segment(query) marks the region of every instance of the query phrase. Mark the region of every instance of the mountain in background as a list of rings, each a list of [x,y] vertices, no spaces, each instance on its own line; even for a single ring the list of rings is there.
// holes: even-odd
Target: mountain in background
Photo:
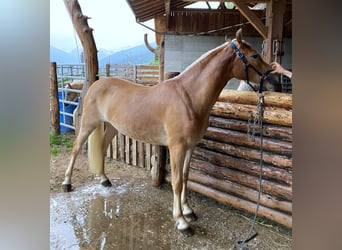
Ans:
[[[50,46],[50,62],[55,62],[58,64],[74,64],[79,63],[79,61],[76,54],[70,52],[70,53],[64,51],[56,48],[52,46]]]
[[[98,49],[98,53],[99,67],[102,68],[108,63],[113,64],[129,64],[133,65],[144,64],[150,64],[154,58],[154,54],[149,51],[144,44],[141,45],[125,49],[115,52],[111,52],[107,50],[102,49]],[[50,45],[50,61],[59,64],[79,64],[80,62],[78,54],[80,54],[80,58],[82,53],[81,48],[75,49],[70,52],[66,52],[62,50],[56,48]],[[157,45],[154,43],[150,44],[154,47]]]
[[[99,67],[105,67],[105,64],[109,63],[110,64],[129,64],[133,65],[144,64],[149,64],[153,61],[154,57],[154,54],[148,50],[145,46],[146,45],[140,45],[135,47],[119,51],[103,58],[99,60]],[[154,45],[151,46],[155,46],[155,43]]]

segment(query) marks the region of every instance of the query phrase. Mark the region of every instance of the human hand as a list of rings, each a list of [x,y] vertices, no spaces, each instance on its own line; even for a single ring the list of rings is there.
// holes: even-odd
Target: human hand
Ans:
[[[271,65],[273,71],[271,72],[272,74],[276,73],[285,75],[290,78],[292,78],[292,72],[283,68],[280,64],[276,62],[273,62],[269,65]]]

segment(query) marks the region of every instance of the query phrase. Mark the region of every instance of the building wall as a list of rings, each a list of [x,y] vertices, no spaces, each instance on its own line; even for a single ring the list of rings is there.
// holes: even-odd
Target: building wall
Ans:
[[[186,69],[189,65],[206,52],[224,43],[224,36],[189,36],[169,35],[165,35],[165,72],[181,72]],[[292,70],[292,39],[285,38],[283,45],[284,56],[282,58],[282,65],[286,68]],[[245,37],[244,39],[260,52],[261,52],[263,39],[260,37]],[[239,80],[233,78],[225,88],[236,89],[239,83]]]

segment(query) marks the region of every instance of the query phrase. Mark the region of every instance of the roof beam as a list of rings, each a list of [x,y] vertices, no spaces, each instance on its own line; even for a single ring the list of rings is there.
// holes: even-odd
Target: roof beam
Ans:
[[[279,0],[277,1],[272,1],[267,4],[266,15],[267,24],[268,28],[267,42],[265,60],[270,63],[275,60],[281,64],[281,55],[283,35],[283,31],[284,13],[286,9],[286,4],[285,0]],[[272,51],[275,50],[273,41],[279,41],[278,47],[278,51]],[[274,52],[278,52],[275,55]]]
[[[266,3],[272,1],[270,0],[241,0],[239,1],[246,4],[247,3]],[[184,2],[194,2],[192,3],[199,2],[227,2],[227,0],[211,0],[207,1],[203,0],[181,0]],[[234,2],[233,0],[230,1]]]
[[[171,7],[170,4],[171,1],[169,0],[165,0],[165,6],[166,22],[166,26],[167,30],[169,27],[169,21],[170,11]]]
[[[251,11],[247,5],[246,6],[246,1],[240,0],[232,0],[232,1],[241,13],[253,26],[259,33],[264,39],[268,39],[267,38],[268,33],[267,28],[262,22],[255,14],[252,10]]]

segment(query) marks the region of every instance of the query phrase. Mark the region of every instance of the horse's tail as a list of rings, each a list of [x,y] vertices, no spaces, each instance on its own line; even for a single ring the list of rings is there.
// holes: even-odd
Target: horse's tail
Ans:
[[[94,174],[100,174],[104,173],[104,139],[105,135],[104,130],[104,123],[101,123],[90,135],[88,139],[88,150],[89,170]]]

